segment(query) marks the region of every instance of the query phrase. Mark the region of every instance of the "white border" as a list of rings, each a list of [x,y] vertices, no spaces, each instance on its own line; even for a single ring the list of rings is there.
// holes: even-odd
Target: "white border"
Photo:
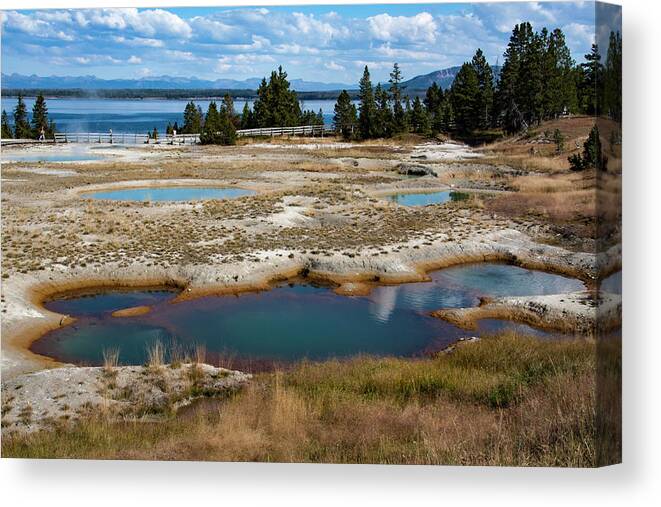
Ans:
[[[3,459],[0,463],[0,500],[4,506],[43,505],[127,506],[138,505],[220,506],[232,503],[239,505],[398,505],[404,507],[416,505],[546,506],[585,505],[653,505],[661,499],[659,418],[661,342],[658,319],[659,251],[661,172],[659,86],[659,3],[642,0],[624,0],[624,203],[624,295],[624,465],[593,470],[377,466],[289,465],[202,463],[50,461]],[[130,1],[36,0],[0,0],[1,9],[58,7],[127,6]],[[244,2],[165,0],[140,0],[140,6],[171,6],[248,5]],[[345,1],[280,1],[256,0],[249,5],[326,3],[354,3]]]

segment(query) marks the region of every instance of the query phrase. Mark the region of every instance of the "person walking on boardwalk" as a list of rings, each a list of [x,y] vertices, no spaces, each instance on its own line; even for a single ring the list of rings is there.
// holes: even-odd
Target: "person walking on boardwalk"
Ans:
[[[40,141],[45,141],[45,131],[43,127],[42,127],[40,131],[39,140]]]
[[[111,144],[113,143],[113,132],[111,127],[109,130],[110,145]]]

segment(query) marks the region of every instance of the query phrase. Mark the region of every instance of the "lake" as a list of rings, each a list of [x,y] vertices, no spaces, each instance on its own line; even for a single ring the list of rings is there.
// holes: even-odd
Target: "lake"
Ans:
[[[405,356],[412,357],[439,350],[461,338],[509,329],[542,337],[551,335],[527,326],[498,320],[482,320],[478,331],[465,331],[428,314],[435,309],[476,306],[481,296],[511,296],[567,293],[585,289],[580,281],[562,276],[500,264],[472,264],[444,269],[431,274],[431,281],[376,287],[369,296],[343,296],[335,294],[330,288],[303,283],[283,283],[268,291],[241,294],[237,296],[212,296],[170,304],[176,293],[164,291],[139,291],[102,293],[56,299],[44,304],[49,310],[77,317],[76,322],[48,333],[31,345],[32,351],[67,362],[82,364],[102,364],[103,349],[119,348],[121,364],[140,364],[145,363],[147,346],[158,340],[168,346],[190,351],[197,343],[206,347],[207,358],[233,357],[236,367],[253,368],[255,364],[352,356],[358,354]],[[152,306],[152,312],[143,315],[119,318],[110,316],[113,311],[141,305]]]
[[[141,99],[92,99],[46,98],[50,118],[54,120],[58,131],[65,132],[108,132],[112,127],[113,133],[137,133],[146,134],[156,127],[161,134],[165,132],[168,123],[178,122],[179,126],[183,126],[183,112],[189,100]],[[326,124],[332,124],[335,100],[311,100],[301,102],[302,109],[322,110]],[[6,110],[12,122],[12,112],[16,104],[16,99],[2,97],[2,109]],[[234,102],[235,111],[240,114],[246,101],[237,98]],[[210,100],[195,100],[194,102],[206,113]],[[34,103],[34,98],[26,98],[25,101],[30,114]],[[252,107],[253,99],[247,101]]]

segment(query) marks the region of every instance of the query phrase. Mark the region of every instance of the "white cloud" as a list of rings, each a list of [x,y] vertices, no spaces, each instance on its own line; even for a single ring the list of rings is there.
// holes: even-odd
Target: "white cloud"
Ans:
[[[219,72],[225,72],[229,70],[233,70],[244,71],[252,69],[257,64],[265,63],[272,64],[276,62],[275,58],[269,55],[249,54],[237,54],[235,55],[227,55],[218,59],[215,69]]]
[[[328,69],[334,71],[342,71],[346,70],[344,66],[339,64],[334,61],[331,61],[324,64],[324,66]]]
[[[299,8],[221,8],[184,15],[164,9],[104,9],[16,11],[0,11],[2,22],[3,71],[27,73],[50,64],[67,67],[66,71],[89,71],[83,67],[109,65],[118,68],[104,74],[135,75],[148,64],[151,72],[159,74],[192,75],[209,78],[219,71],[233,77],[252,77],[266,75],[281,63],[293,78],[331,81],[341,76],[349,82],[357,81],[363,65],[368,64],[375,80],[385,79],[396,60],[408,76],[461,63],[471,58],[477,47],[482,48],[491,64],[501,58],[513,25],[524,20],[532,21],[534,29],[562,27],[576,61],[588,50],[593,38],[594,10],[589,2],[522,2],[469,4],[452,8],[449,12],[428,4],[410,15],[394,15],[387,5],[369,17],[362,16],[350,6],[336,6],[331,13],[312,14]]]
[[[102,28],[119,31],[131,30],[137,34],[146,37],[153,37],[157,35],[168,37],[177,37],[186,39],[191,36],[192,30],[188,23],[175,14],[162,9],[150,9],[139,11],[135,8],[125,8],[121,9],[101,9],[78,11],[81,15],[76,17],[76,21],[83,27],[90,25]]]
[[[437,25],[432,15],[427,12],[423,12],[413,16],[392,16],[386,13],[380,14],[367,18],[371,35],[377,40],[390,41],[400,41],[434,43],[436,36]]]

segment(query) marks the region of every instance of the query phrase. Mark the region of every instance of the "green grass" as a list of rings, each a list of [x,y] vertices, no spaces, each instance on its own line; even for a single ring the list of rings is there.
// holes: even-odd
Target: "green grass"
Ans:
[[[248,387],[227,398],[155,423],[133,422],[111,422],[101,416],[90,417],[73,427],[64,426],[30,436],[4,437],[2,450],[5,457],[58,457],[114,459],[189,459],[196,460],[505,465],[595,466],[595,343],[587,341],[546,342],[508,334],[457,347],[454,353],[426,359],[405,359],[360,357],[344,361],[299,364],[291,370],[258,375]]]

